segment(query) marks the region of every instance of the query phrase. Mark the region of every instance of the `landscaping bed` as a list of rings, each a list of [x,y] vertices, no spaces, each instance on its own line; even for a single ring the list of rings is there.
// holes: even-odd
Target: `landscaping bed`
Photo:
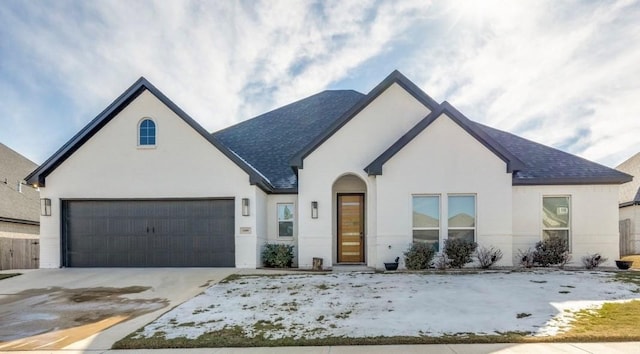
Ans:
[[[175,308],[148,325],[115,344],[113,348],[140,348],[308,345],[502,342],[541,341],[639,340],[640,329],[632,327],[621,337],[600,328],[596,334],[572,331],[572,324],[583,322],[582,326],[592,326],[590,321],[606,302],[614,305],[614,313],[631,309],[636,324],[640,313],[637,309],[640,298],[640,273],[633,272],[623,273],[587,271],[533,270],[529,271],[487,271],[474,274],[432,274],[410,273],[382,274],[346,273],[330,274],[296,274],[272,276],[234,276],[209,288],[203,293]]]

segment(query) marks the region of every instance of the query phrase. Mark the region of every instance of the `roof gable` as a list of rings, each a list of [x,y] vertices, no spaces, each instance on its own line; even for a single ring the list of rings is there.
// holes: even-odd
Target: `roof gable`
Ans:
[[[364,169],[370,175],[382,175],[383,165],[437,119],[443,115],[448,117],[492,152],[498,157],[506,163],[507,172],[512,172],[520,169],[524,167],[524,163],[482,130],[451,105],[445,101],[418,123],[410,130],[379,156]]]
[[[397,84],[409,93],[432,111],[438,106],[437,102],[429,96],[397,70],[395,70],[365,96],[358,103],[353,106],[340,117],[333,122],[329,128],[310,142],[290,159],[291,166],[295,168],[302,168],[304,159],[365,108],[393,84]]]
[[[143,77],[141,77],[105,109],[67,142],[39,167],[25,178],[28,183],[46,186],[46,177],[117,115],[143,92],[147,90],[208,141],[249,175],[251,184],[255,184],[266,191],[270,191],[272,187],[259,172],[245,162],[211,135],[199,124],[148,81]]]

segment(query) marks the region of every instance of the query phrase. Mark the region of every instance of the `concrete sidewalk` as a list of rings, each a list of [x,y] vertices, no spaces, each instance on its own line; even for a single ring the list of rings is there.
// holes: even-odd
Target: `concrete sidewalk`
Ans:
[[[520,354],[537,353],[552,354],[569,353],[584,354],[588,353],[599,354],[640,354],[640,342],[616,342],[614,343],[545,343],[523,344],[463,344],[441,345],[392,345],[370,346],[294,347],[246,348],[216,348],[182,349],[142,350],[89,350],[81,351],[71,350],[49,351],[5,352],[9,353],[56,353],[65,354],[88,353],[100,354],[104,353],[121,354],[145,353],[154,354],[167,354],[179,352],[189,354],[255,354],[260,353],[279,354],[379,354],[400,353],[404,354],[421,353],[444,354],[486,354],[490,353],[503,354]]]

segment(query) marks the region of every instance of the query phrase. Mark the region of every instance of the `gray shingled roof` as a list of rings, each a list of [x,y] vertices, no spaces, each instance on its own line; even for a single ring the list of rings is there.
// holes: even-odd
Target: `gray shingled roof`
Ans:
[[[330,127],[332,123],[340,117],[365,96],[355,91],[325,91],[214,133],[216,138],[267,177],[276,190],[287,191],[294,191],[297,186],[297,179],[290,163],[290,158]],[[494,148],[502,149],[519,159],[524,166],[518,164],[519,170],[513,174],[513,185],[582,184],[622,183],[629,180],[630,176],[615,170],[567,153],[469,120],[469,124],[479,134],[486,134],[497,144]]]
[[[37,168],[37,164],[34,163],[0,142],[0,219],[10,219],[15,221],[39,222],[40,211],[39,208],[39,192],[30,185],[23,184],[21,187],[22,192],[18,192],[18,183],[22,183],[26,175]]]
[[[616,167],[616,169],[623,172],[634,176],[633,181],[621,185],[619,191],[619,204],[624,205],[640,204],[640,152],[639,152]]]
[[[289,162],[290,158],[327,129],[330,125],[365,96],[361,93],[351,90],[340,90],[338,91],[325,91],[263,114],[217,132],[213,134],[218,140],[265,176],[274,188],[281,190],[296,188],[297,184],[296,176]]]
[[[574,155],[525,139],[521,137],[474,122],[479,127],[524,163],[525,167],[513,174],[513,185],[524,185],[531,184],[535,185],[554,184],[606,184],[610,183],[617,184],[623,183],[629,180],[630,176],[616,170],[590,161]]]

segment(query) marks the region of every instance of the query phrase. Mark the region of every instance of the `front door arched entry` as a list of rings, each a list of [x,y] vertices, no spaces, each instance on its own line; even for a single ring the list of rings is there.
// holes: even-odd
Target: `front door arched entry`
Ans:
[[[337,198],[337,255],[339,263],[361,263],[365,262],[364,255],[364,193],[338,193]]]

